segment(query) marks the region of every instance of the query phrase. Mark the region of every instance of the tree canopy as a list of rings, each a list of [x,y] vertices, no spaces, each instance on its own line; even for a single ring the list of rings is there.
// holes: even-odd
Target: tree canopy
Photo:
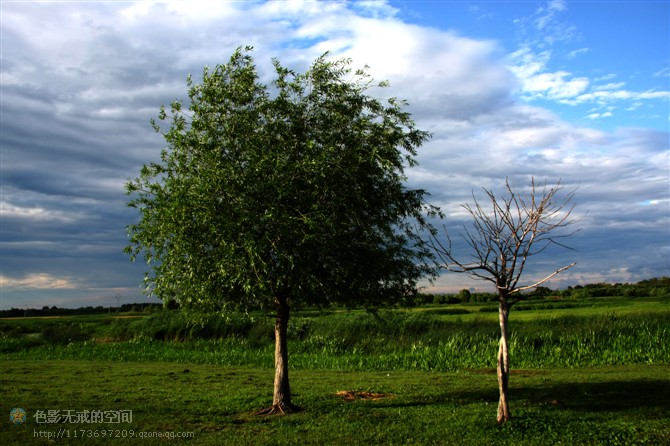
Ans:
[[[205,69],[201,84],[188,77],[188,111],[179,100],[160,110],[159,122],[151,121],[156,131],[162,133],[167,143],[159,161],[143,165],[139,177],[125,183],[130,206],[139,209],[139,221],[128,226],[130,243],[126,250],[133,260],[142,253],[150,268],[144,276],[148,292],[163,299],[176,299],[181,305],[220,309],[271,305],[279,297],[297,303],[324,305],[333,302],[356,305],[365,305],[414,292],[419,279],[434,272],[428,261],[432,254],[417,231],[432,230],[425,217],[439,211],[426,203],[426,191],[406,188],[404,169],[415,164],[416,149],[429,138],[429,134],[416,128],[402,100],[378,100],[367,93],[375,85],[365,70],[351,70],[351,60],[329,61],[327,54],[317,59],[303,75],[274,62],[276,77],[269,86],[260,82],[249,47],[235,51],[227,64]]]

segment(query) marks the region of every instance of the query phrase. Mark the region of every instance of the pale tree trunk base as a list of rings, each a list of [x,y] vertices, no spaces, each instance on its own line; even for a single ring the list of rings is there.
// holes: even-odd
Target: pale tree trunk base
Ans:
[[[289,403],[285,403],[281,402],[260,410],[255,413],[257,415],[278,415],[294,413],[300,412],[302,409],[295,405]]]
[[[289,381],[288,353],[287,342],[287,327],[290,313],[290,309],[285,294],[279,293],[276,298],[277,314],[275,325],[275,373],[273,399],[273,404],[266,408],[259,410],[255,415],[264,415],[287,414],[297,412],[301,409],[291,403],[291,393]]]
[[[497,423],[502,424],[512,418],[509,407],[508,398],[509,364],[505,359],[505,353],[507,350],[507,342],[501,338],[497,369],[497,374],[499,386],[499,400],[497,412]]]
[[[508,319],[510,306],[508,305],[506,296],[500,296],[499,317],[501,332],[497,362],[497,373],[499,388],[499,401],[497,413],[497,423],[502,424],[512,419],[509,407],[508,394],[510,369],[509,364],[509,342]]]
[[[502,424],[506,422],[511,420],[512,418],[509,412],[505,413],[504,409],[500,408],[498,410],[497,420],[497,424],[501,425]]]

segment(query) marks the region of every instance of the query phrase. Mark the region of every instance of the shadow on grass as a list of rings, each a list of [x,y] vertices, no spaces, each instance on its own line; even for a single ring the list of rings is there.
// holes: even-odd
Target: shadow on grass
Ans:
[[[668,403],[670,399],[670,380],[646,379],[638,380],[617,380],[593,383],[569,383],[551,384],[544,386],[526,386],[511,390],[512,400],[526,400],[538,402],[545,402],[549,405],[568,408],[572,410],[591,412],[625,411],[633,409],[647,409],[663,408],[670,411]]]
[[[619,380],[591,383],[548,383],[544,385],[521,385],[510,389],[510,403],[512,407],[527,404],[548,406],[586,412],[606,412],[650,409],[655,410],[660,408],[670,412],[670,380],[641,379],[628,381]],[[458,405],[482,403],[497,404],[498,398],[497,388],[493,387],[488,389],[470,390],[445,390],[437,394],[399,400],[390,399],[378,402],[377,407],[399,408],[438,405]]]

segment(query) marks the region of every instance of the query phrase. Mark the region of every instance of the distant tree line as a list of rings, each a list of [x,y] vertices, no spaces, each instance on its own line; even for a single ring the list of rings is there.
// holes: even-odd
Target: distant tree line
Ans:
[[[617,283],[613,284],[603,283],[590,284],[582,286],[579,285],[562,290],[559,294],[561,297],[572,298],[606,297],[611,296],[638,297],[661,297],[670,296],[670,277],[661,277],[641,281],[634,284],[628,283]]]
[[[635,283],[599,283],[583,285],[570,286],[562,290],[554,290],[547,287],[541,286],[524,294],[524,298],[528,300],[553,298],[558,299],[569,299],[605,297],[670,297],[670,277],[648,279]],[[481,292],[472,292],[466,288],[456,293],[430,294],[426,293],[418,295],[413,301],[404,302],[409,306],[433,304],[446,304],[492,302],[497,301],[497,295],[493,293]]]
[[[111,313],[148,312],[164,307],[162,303],[129,303],[120,305],[119,307],[89,306],[77,308],[60,308],[56,306],[44,306],[40,309],[32,308],[12,308],[8,310],[4,310],[0,311],[0,317],[22,317],[55,316],[82,315],[87,315]]]
[[[562,290],[554,290],[550,288],[541,286],[534,290],[525,294],[525,298],[529,300],[554,298],[555,299],[570,299],[608,297],[670,297],[670,277],[661,277],[643,280],[636,283],[599,283],[583,285],[570,286]],[[115,307],[91,306],[76,308],[61,308],[54,306],[45,306],[40,309],[30,308],[26,309],[16,308],[0,311],[0,317],[23,317],[80,315],[112,313],[149,312],[163,308],[170,309],[178,309],[178,304],[172,300],[167,303],[130,303]],[[401,304],[407,307],[435,304],[448,304],[494,302],[498,299],[495,293],[473,292],[467,289],[463,289],[457,293],[423,293],[406,298]]]

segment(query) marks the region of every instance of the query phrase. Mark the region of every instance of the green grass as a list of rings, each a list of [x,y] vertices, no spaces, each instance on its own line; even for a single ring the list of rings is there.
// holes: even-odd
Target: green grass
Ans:
[[[292,367],[298,369],[350,370],[365,371],[398,370],[453,371],[462,369],[494,367],[500,328],[494,318],[466,318],[421,312],[391,311],[375,316],[359,312],[293,318],[289,326],[289,351]],[[160,361],[258,367],[270,367],[273,360],[272,318],[239,316],[229,320],[212,316],[190,319],[188,314],[162,313],[147,319],[117,319],[94,330],[86,342],[76,337],[89,329],[70,324],[55,328],[48,325],[39,333],[7,332],[0,339],[0,358],[8,360],[23,359],[48,359],[122,361]],[[604,313],[583,316],[571,315],[540,317],[510,321],[512,367],[541,368],[639,364],[670,364],[670,310],[651,312]],[[165,340],[182,339],[179,343]]]
[[[305,410],[288,416],[260,417],[253,413],[271,402],[273,371],[272,317],[262,313],[226,317],[160,311],[148,317],[114,318],[109,315],[0,319],[0,444],[166,444],[166,439],[96,438],[94,434],[166,433],[193,432],[193,438],[176,440],[180,443],[213,445],[286,444],[599,445],[670,445],[670,307],[667,300],[611,298],[531,302],[511,313],[511,407],[514,420],[500,427],[495,424],[497,385],[494,370],[499,332],[493,303],[431,306],[407,310],[383,310],[376,316],[359,311],[295,311],[289,327],[289,349],[294,402]],[[36,424],[35,410],[133,410],[133,422],[121,425],[61,423],[56,425]],[[380,400],[347,402],[334,394],[339,390],[365,391],[387,395]],[[19,406],[29,412],[28,424],[15,427],[8,422],[8,411]],[[56,433],[60,431],[71,439],[36,438],[36,432]]]
[[[138,439],[113,438],[60,441],[35,438],[35,431],[56,432],[61,429],[73,431],[114,429],[138,432],[193,432],[193,438],[177,442],[197,445],[294,444],[433,444],[456,445],[656,445],[670,443],[670,366],[631,366],[515,371],[511,381],[511,407],[514,419],[503,427],[495,424],[497,393],[495,374],[483,369],[444,373],[407,371],[369,372],[297,370],[291,374],[294,402],[303,407],[303,412],[285,416],[258,417],[253,413],[271,402],[272,368],[244,368],[194,364],[72,361],[12,361],[2,363],[2,417],[0,421],[0,444],[140,444]],[[61,423],[56,425],[36,424],[32,416],[36,410],[132,410],[132,422],[118,425]],[[386,399],[347,402],[334,394],[342,390],[367,391],[386,394]],[[6,412],[15,407],[22,407],[28,412],[28,422],[20,426],[9,425]],[[165,444],[166,440],[144,439],[141,444]]]
[[[601,297],[597,298],[567,299],[545,299],[522,301],[511,308],[510,320],[534,320],[538,318],[570,316],[583,317],[589,317],[614,313],[621,315],[666,312],[670,311],[670,298],[637,298],[615,297]],[[497,303],[493,302],[476,303],[419,307],[411,311],[421,311],[431,313],[440,314],[444,311],[459,312],[463,320],[482,318],[490,320],[497,320]]]

